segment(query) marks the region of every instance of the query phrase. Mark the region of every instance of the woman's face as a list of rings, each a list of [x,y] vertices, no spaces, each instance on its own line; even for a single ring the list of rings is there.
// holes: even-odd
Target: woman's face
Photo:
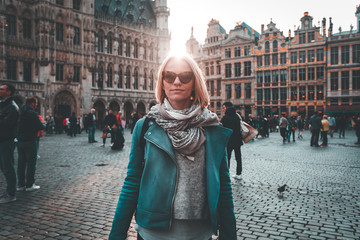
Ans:
[[[191,107],[191,101],[190,99],[192,91],[194,91],[194,75],[190,67],[184,60],[173,58],[167,64],[164,69],[162,81],[163,81],[163,90],[164,90],[168,100],[173,108],[177,110],[182,110]]]

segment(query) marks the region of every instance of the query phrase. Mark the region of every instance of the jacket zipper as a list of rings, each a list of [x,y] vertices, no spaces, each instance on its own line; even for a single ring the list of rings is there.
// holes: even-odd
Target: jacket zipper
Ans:
[[[175,190],[172,199],[171,208],[170,217],[170,221],[168,230],[170,230],[172,224],[173,218],[173,212],[175,197],[177,192],[178,178],[178,165],[176,161],[172,157],[166,150],[162,148],[158,145],[152,141],[148,139],[147,140],[159,148],[165,151],[168,155],[174,162],[176,166],[176,175]]]

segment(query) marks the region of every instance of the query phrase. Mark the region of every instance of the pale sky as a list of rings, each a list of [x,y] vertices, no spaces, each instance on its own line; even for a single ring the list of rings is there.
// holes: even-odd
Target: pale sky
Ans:
[[[212,18],[218,20],[227,33],[234,28],[237,21],[245,22],[250,26],[260,33],[262,24],[266,25],[272,20],[285,36],[288,36],[288,31],[290,28],[293,37],[294,24],[297,28],[300,24],[300,19],[306,11],[313,17],[313,24],[317,25],[324,17],[327,19],[326,26],[329,27],[329,17],[332,17],[333,27],[333,32],[337,32],[340,25],[343,31],[349,31],[352,23],[354,32],[357,28],[355,13],[356,6],[360,4],[360,0],[302,0],[298,1],[290,0],[194,0],[167,0],[167,4],[170,9],[169,23],[169,27],[171,34],[171,48],[174,49],[185,51],[185,43],[189,39],[191,32],[191,27],[194,26],[194,36],[200,44],[204,44],[208,24]]]

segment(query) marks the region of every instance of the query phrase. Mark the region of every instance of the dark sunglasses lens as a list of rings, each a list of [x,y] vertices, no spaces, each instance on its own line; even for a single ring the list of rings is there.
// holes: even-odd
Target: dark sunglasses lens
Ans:
[[[191,72],[185,72],[180,74],[179,75],[180,81],[183,83],[187,83],[191,81],[193,77],[193,73]]]
[[[173,83],[175,80],[177,75],[175,73],[169,72],[165,72],[164,75],[164,80],[169,83]]]

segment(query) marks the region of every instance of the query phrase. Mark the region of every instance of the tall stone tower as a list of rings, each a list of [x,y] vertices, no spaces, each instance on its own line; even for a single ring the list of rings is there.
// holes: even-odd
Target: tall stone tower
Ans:
[[[360,5],[356,7],[356,11],[355,14],[357,21],[356,19],[357,23],[357,32],[359,32],[360,34]]]
[[[169,8],[167,6],[167,0],[156,0],[155,3],[155,9],[157,29],[159,31],[159,35],[158,50],[158,61],[160,62],[169,54],[170,48],[170,40],[171,38],[168,27],[168,18],[170,14]]]

